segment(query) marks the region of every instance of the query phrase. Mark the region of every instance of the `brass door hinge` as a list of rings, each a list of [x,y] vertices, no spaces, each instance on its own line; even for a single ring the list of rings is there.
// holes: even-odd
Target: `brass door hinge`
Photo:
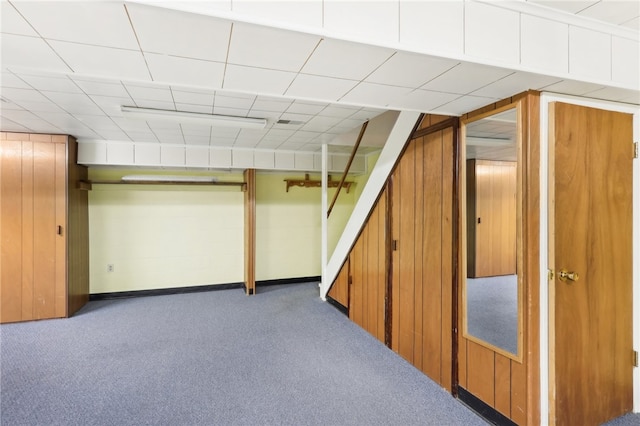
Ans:
[[[638,142],[634,142],[634,157],[632,158],[638,159],[639,157],[639,144]]]
[[[548,269],[548,280],[551,281],[554,279],[554,271],[550,269]]]
[[[633,350],[633,366],[635,367],[639,367],[639,362],[638,351]]]

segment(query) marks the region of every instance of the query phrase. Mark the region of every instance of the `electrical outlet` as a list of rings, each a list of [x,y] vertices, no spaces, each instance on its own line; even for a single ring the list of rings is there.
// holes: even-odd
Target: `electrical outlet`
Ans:
[[[114,272],[114,265],[112,264],[107,264],[107,272],[112,273],[110,272]]]

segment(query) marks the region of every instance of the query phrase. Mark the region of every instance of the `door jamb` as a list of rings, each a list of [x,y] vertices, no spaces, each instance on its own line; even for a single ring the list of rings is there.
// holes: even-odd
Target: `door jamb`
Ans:
[[[633,114],[633,139],[636,143],[640,138],[640,107],[632,105],[547,92],[543,92],[540,97],[540,249],[540,381],[540,418],[543,423],[549,420],[549,400],[550,396],[549,370],[550,366],[549,353],[549,328],[548,255],[549,240],[548,235],[549,221],[548,214],[549,202],[548,177],[549,169],[548,165],[549,153],[549,102],[560,102],[605,110],[628,113]],[[633,248],[633,324],[640,324],[640,160],[636,159],[633,162]],[[634,412],[640,412],[640,368],[634,368],[633,374]],[[636,351],[640,349],[640,326],[633,330],[633,346]]]

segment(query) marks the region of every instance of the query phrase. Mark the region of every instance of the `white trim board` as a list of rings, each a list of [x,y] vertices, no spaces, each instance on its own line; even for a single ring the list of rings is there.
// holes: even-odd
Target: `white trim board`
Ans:
[[[549,335],[548,284],[547,280],[548,258],[548,156],[549,102],[560,102],[606,110],[622,112],[634,114],[633,123],[634,141],[638,141],[640,137],[640,107],[624,104],[545,92],[541,94],[540,103],[540,255],[540,413],[541,424],[547,424],[549,416]],[[636,159],[633,163],[633,324],[640,325],[640,160]],[[640,369],[635,368],[633,372],[634,387],[634,412],[640,412]],[[633,345],[636,350],[640,350],[640,326],[636,326],[633,332]]]

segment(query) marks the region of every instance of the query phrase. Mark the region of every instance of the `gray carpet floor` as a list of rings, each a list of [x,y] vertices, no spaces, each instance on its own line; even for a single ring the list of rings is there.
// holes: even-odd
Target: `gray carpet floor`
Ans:
[[[257,296],[248,297],[238,290],[91,302],[71,319],[38,321],[0,326],[1,358],[1,425],[383,425],[482,425],[486,423],[458,401],[331,306],[318,298],[317,283],[294,285],[261,287]]]
[[[517,341],[518,321],[517,300],[518,296],[517,289],[517,275],[508,275],[475,279],[467,278],[467,292],[468,332],[472,335],[509,352],[517,354]]]

